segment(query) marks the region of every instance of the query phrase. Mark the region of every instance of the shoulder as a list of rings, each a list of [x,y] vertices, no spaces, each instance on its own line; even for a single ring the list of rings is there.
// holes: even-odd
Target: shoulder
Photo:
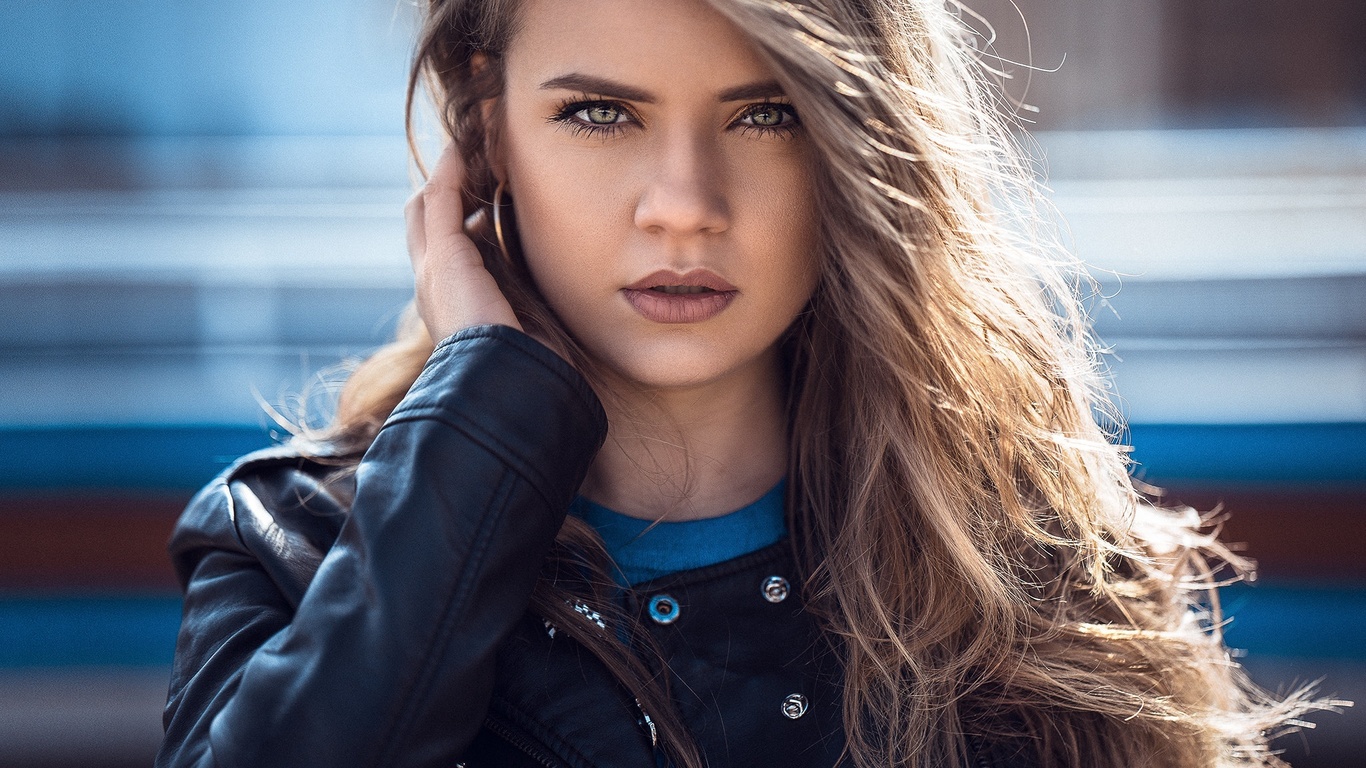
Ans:
[[[300,597],[337,536],[349,510],[352,483],[346,471],[356,460],[315,444],[292,442],[249,453],[232,463],[192,498],[175,525],[167,548],[182,586],[188,585],[199,561],[211,552],[224,551],[242,555],[266,572],[287,597]]]

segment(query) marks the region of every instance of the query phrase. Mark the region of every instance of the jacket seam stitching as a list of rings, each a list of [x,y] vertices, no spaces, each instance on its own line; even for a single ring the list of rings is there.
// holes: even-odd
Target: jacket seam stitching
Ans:
[[[572,379],[548,361],[541,358],[541,349],[554,356],[554,352],[533,341],[540,349],[528,349],[527,344],[520,338],[499,333],[489,333],[485,332],[459,338],[449,337],[433,351],[444,350],[463,340],[487,339],[506,342],[566,385],[589,413],[596,426],[601,421],[595,395],[590,399],[591,388],[582,378]],[[392,412],[394,417],[400,416],[404,411],[400,408]],[[560,365],[569,366],[569,363],[555,356]],[[471,354],[463,350],[457,350],[454,355]]]
[[[405,698],[407,704],[396,713],[385,746],[381,749],[375,765],[385,765],[389,763],[395,750],[411,728],[415,719],[412,713],[424,710],[434,682],[434,670],[447,654],[434,650],[443,646],[456,622],[457,609],[470,594],[469,575],[481,567],[488,550],[492,531],[502,521],[517,473],[509,469],[501,483],[496,495],[495,514],[487,515],[479,527],[474,544],[465,565],[452,581],[440,622],[425,644],[423,663]]]
[[[470,420],[459,418],[459,413],[437,408],[433,413],[420,415],[416,414],[392,421],[386,425],[386,429],[392,425],[416,421],[427,421],[439,423],[468,438],[492,454],[509,470],[528,482],[547,503],[553,506],[554,502],[541,486],[547,480],[533,469],[531,464],[497,436]]]

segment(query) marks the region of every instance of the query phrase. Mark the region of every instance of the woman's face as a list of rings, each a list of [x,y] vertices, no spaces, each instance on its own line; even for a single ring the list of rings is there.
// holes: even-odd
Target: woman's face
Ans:
[[[535,281],[553,309],[590,354],[613,373],[652,388],[687,387],[772,368],[776,342],[810,298],[817,280],[815,221],[808,143],[794,111],[742,32],[700,0],[525,0],[520,11],[521,28],[505,55],[506,84],[498,162],[514,204],[523,251]]]

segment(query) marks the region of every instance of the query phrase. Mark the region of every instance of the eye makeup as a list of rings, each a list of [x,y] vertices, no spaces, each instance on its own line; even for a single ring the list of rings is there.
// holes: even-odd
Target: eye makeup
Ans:
[[[585,93],[558,103],[547,122],[569,131],[576,136],[588,135],[609,139],[631,125],[642,125],[641,121],[627,105],[620,101],[595,98]],[[801,124],[794,107],[786,102],[766,100],[745,106],[731,123],[731,127],[739,130],[746,135],[785,139],[794,137]]]

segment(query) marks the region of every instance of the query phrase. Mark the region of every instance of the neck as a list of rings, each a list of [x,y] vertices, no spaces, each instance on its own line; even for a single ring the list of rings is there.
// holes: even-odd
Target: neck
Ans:
[[[611,391],[604,401],[610,424],[606,443],[597,456],[582,489],[583,495],[596,503],[634,517],[680,521],[713,517],[734,511],[758,499],[785,475],[787,460],[787,433],[780,360],[776,349],[759,360],[720,379],[687,388],[646,390],[621,382],[607,381]]]

